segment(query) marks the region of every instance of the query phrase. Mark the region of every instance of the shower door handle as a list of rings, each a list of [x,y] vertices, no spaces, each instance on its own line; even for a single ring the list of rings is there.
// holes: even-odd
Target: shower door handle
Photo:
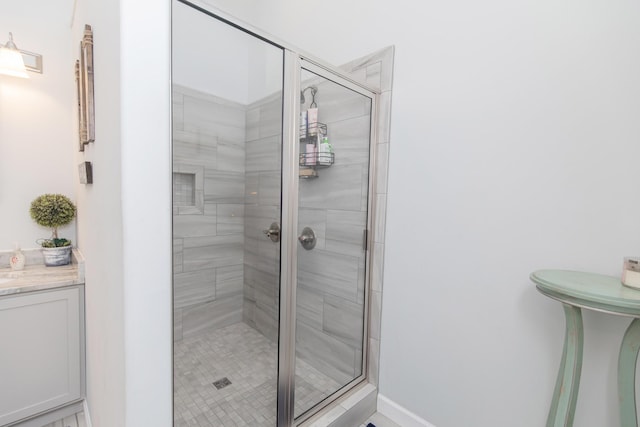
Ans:
[[[302,232],[302,234],[297,238],[300,242],[304,249],[309,250],[313,249],[316,244],[316,237],[314,231],[309,227],[305,227]]]
[[[280,229],[279,225],[275,222],[273,222],[268,230],[263,230],[263,232],[271,241],[275,243],[279,242],[280,238]]]

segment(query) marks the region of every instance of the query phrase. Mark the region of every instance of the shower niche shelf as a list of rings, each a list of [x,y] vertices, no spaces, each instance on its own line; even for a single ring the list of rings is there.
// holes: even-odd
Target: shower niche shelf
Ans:
[[[327,125],[319,122],[306,126],[301,126],[299,133],[300,148],[299,163],[299,177],[302,179],[308,179],[319,178],[318,169],[327,168],[331,166],[335,160],[335,154],[332,148],[328,151],[324,149],[321,150],[321,145],[329,145],[327,144],[322,144],[323,139],[327,137]]]

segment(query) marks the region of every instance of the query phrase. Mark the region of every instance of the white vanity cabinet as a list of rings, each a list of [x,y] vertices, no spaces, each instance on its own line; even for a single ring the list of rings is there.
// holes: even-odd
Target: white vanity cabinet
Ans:
[[[84,333],[83,286],[68,286],[49,290],[19,293],[0,297],[0,426],[11,425],[16,422],[82,400],[84,392],[83,379],[84,357]]]

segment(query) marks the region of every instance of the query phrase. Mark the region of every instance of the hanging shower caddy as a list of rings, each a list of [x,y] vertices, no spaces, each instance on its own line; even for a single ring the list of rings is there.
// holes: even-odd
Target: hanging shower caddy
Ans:
[[[318,169],[330,167],[335,161],[335,154],[326,140],[327,136],[327,124],[317,122],[309,126],[301,126],[300,133],[300,151],[299,162],[300,168],[299,177],[305,179],[314,178],[318,178]]]
[[[315,96],[317,92],[317,87],[310,86],[304,89],[301,93],[301,104],[304,104],[304,92],[309,89],[313,98],[311,103],[309,109],[301,114],[301,122],[299,134],[300,147],[299,166],[299,177],[305,179],[318,178],[318,169],[331,166],[335,160],[335,156],[333,149],[327,138],[327,125],[317,121],[317,105],[315,101]]]

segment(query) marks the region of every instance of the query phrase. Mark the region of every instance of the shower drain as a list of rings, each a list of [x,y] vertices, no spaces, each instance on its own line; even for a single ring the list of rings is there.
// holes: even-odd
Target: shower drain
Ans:
[[[226,377],[225,377],[213,382],[213,385],[219,390],[227,386],[232,384],[230,380]]]

